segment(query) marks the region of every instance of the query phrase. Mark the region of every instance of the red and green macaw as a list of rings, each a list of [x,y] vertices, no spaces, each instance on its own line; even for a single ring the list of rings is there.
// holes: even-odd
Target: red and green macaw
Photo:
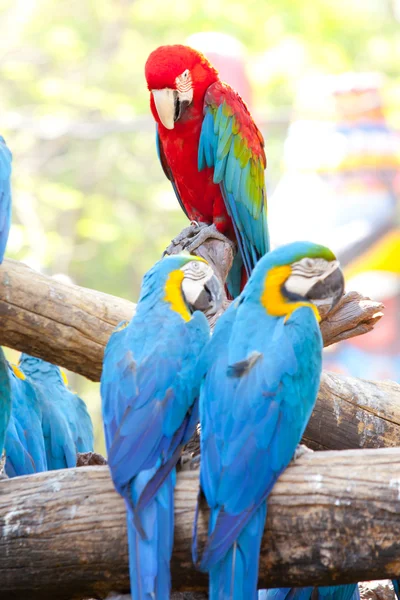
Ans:
[[[263,138],[241,97],[228,85],[221,81],[216,70],[200,52],[182,45],[160,46],[151,53],[146,63],[145,72],[148,87],[151,93],[150,106],[157,125],[156,141],[160,160],[166,176],[170,179],[181,207],[190,220],[200,223],[199,232],[188,248],[193,250],[209,237],[219,237],[223,234],[237,243],[239,250],[228,278],[228,288],[233,297],[237,296],[258,260],[269,250],[264,172],[266,165]]]

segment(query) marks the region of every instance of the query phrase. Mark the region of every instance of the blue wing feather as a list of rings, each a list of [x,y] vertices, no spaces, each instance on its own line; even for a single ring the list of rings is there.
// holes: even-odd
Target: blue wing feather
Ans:
[[[9,477],[28,474],[47,470],[47,463],[42,426],[42,415],[35,389],[27,380],[19,379],[14,373],[10,366],[9,373],[12,396],[12,407],[10,423],[7,431],[5,443],[6,458],[6,471]]]
[[[0,263],[2,263],[7,242],[11,223],[11,171],[12,155],[5,142],[4,138],[0,135]]]
[[[259,312],[253,307],[250,319],[247,305],[234,302],[218,322],[209,348],[211,363],[200,397],[200,418],[202,426],[202,443],[201,484],[212,513],[209,539],[201,561],[201,569],[208,570],[221,560],[267,497],[279,475],[291,459],[311,413],[317,392],[321,365],[321,339],[318,326],[311,310],[307,308],[297,310],[285,324],[283,319],[269,319],[261,306]],[[232,373],[241,372],[242,365],[255,351],[259,353],[258,359],[244,375],[233,378]]]
[[[201,351],[209,338],[209,326],[203,314],[195,313],[187,324],[163,302],[155,303],[150,293],[143,289],[136,314],[129,326],[115,332],[106,347],[101,382],[102,409],[110,469],[115,487],[126,501],[132,600],[150,600],[155,597],[169,597],[170,583],[169,563],[172,550],[173,534],[173,493],[175,485],[175,468],[183,444],[191,437],[197,422],[197,400],[204,360]],[[151,314],[140,310],[148,301],[152,305]]]
[[[101,388],[105,429],[109,454],[109,461],[114,483],[119,491],[124,495],[129,482],[143,470],[152,468],[162,455],[167,460],[190,434],[182,429],[182,437],[175,435],[185,421],[195,400],[194,391],[190,386],[196,345],[203,346],[208,338],[208,325],[204,315],[197,312],[188,324],[181,320],[173,325],[170,335],[159,335],[161,329],[168,327],[164,322],[158,323],[154,313],[154,342],[148,345],[143,344],[143,331],[136,317],[134,327],[124,329],[113,334],[106,349]],[[195,424],[190,418],[190,428],[194,431]]]
[[[62,378],[59,367],[35,357],[23,354],[20,360],[20,367],[35,390],[38,406],[41,414],[42,426],[47,462],[48,470],[76,467],[76,453],[93,451],[94,439],[92,422],[85,404],[81,398],[66,387]]]
[[[213,181],[220,185],[228,214],[232,219],[239,247],[248,275],[250,274],[259,258],[269,251],[265,187],[263,171],[265,167],[265,157],[263,149],[263,140],[242,100],[228,85],[217,82],[207,90],[204,106],[204,118],[199,141],[198,168],[214,167]]]

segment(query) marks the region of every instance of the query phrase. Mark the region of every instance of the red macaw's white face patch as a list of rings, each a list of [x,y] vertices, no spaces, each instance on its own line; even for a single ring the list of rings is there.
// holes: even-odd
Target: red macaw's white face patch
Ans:
[[[191,92],[191,101],[193,94],[193,86],[191,74],[188,68],[181,75],[176,78],[175,82],[177,91],[181,94],[190,95]]]

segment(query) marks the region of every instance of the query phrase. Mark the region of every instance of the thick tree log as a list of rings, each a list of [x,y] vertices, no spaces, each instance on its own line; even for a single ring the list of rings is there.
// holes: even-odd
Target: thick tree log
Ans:
[[[374,382],[332,373],[323,372],[317,402],[302,441],[313,449],[329,449],[376,448],[400,446],[400,384],[388,381]]]
[[[259,586],[324,585],[400,576],[400,449],[307,453],[289,467],[277,482],[269,501],[267,524],[262,546]],[[124,504],[114,490],[106,467],[85,467],[76,469],[44,473],[0,482],[0,576],[2,597],[12,600],[75,600],[83,598],[103,598],[112,590],[124,592],[128,589],[127,549]],[[175,543],[172,564],[173,588],[190,591],[206,589],[207,577],[193,569],[190,559],[190,550],[193,518],[198,488],[198,471],[187,471],[179,474],[175,498]],[[204,522],[200,518],[200,540],[204,542]]]
[[[115,326],[124,319],[130,320],[134,313],[135,305],[126,300],[71,284],[61,282],[32,270],[24,264],[11,260],[5,260],[0,267],[0,344],[34,355],[81,374],[95,381],[100,379],[104,348]]]
[[[0,267],[0,344],[34,355],[64,367],[96,381],[100,380],[104,348],[115,326],[124,319],[129,320],[134,314],[135,305],[129,301],[99,292],[58,281],[34,271],[22,263],[6,259]],[[363,298],[355,292],[345,295],[334,311],[326,316],[326,311],[330,303],[321,304],[320,311],[323,316],[321,328],[326,346],[346,337],[350,337],[370,330],[382,315],[382,305]],[[210,261],[223,282],[226,277],[232,256],[230,246],[219,241],[212,240],[201,247],[198,253]]]
[[[130,319],[134,313],[135,305],[126,300],[58,281],[34,271],[22,263],[6,260],[0,267],[0,344],[24,351],[58,364],[94,380],[99,380],[104,348],[113,329],[122,319]],[[346,386],[346,379],[330,378],[328,387],[324,378],[322,382],[321,390],[315,414],[307,431],[306,443],[315,448],[350,448],[363,446],[392,446],[400,443],[400,407],[398,386],[388,386],[384,384],[361,383],[362,402],[358,402],[357,380],[353,380]],[[353,291],[344,296],[336,310],[326,315],[329,302],[318,306],[324,319],[321,324],[325,345],[356,333],[370,329],[381,315],[381,304],[364,299]],[[232,259],[231,245],[212,240],[200,247],[198,253],[211,262],[222,282],[226,279]],[[368,398],[373,402],[378,393],[380,400],[379,415],[368,407]],[[386,407],[390,404],[392,413],[386,416]],[[339,407],[342,417],[333,419]]]
[[[316,404],[301,442],[314,450],[341,450],[361,448],[379,448],[400,446],[400,385],[391,381],[374,382],[327,372],[323,372]],[[190,469],[193,458],[200,454],[200,441],[198,431],[186,447],[181,460],[181,467]]]

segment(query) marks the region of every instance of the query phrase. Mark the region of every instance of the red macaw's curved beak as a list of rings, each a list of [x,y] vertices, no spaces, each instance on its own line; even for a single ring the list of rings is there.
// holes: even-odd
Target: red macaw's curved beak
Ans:
[[[165,88],[164,89],[152,90],[154,101],[158,115],[161,121],[165,128],[172,130],[174,126],[175,105],[177,93],[175,89]]]
[[[190,103],[191,101],[192,92],[179,93],[178,91],[170,88],[151,90],[158,115],[162,124],[163,124],[166,129],[172,130],[176,121],[180,118],[183,112]]]

